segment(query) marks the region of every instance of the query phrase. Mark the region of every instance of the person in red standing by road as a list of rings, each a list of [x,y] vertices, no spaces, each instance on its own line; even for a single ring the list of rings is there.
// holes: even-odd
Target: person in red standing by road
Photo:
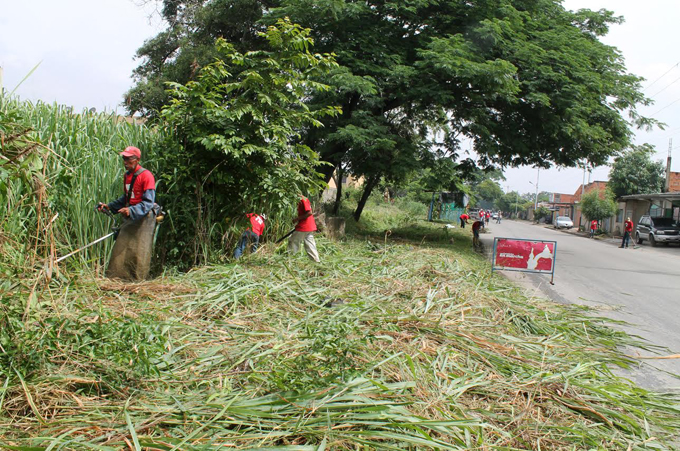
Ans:
[[[623,236],[621,245],[618,247],[623,248],[628,248],[629,243],[631,234],[633,229],[633,223],[630,218],[629,216],[626,221],[624,223],[624,234]]]
[[[310,201],[305,197],[300,194],[300,201],[298,202],[297,209],[298,216],[292,220],[296,225],[295,230],[289,239],[288,244],[288,251],[294,255],[298,252],[300,243],[303,242],[307,254],[314,262],[321,263],[316,246],[314,237],[314,233],[317,229]]]
[[[491,216],[491,212],[490,211],[486,211],[485,216],[485,224],[488,225],[490,221]]]
[[[596,220],[592,220],[590,224],[590,238],[593,238],[596,230],[597,230],[598,226],[598,221]]]
[[[256,252],[259,244],[259,240],[264,230],[266,217],[264,214],[260,215],[254,213],[250,213],[245,216],[249,219],[251,226],[245,230],[241,237],[240,241],[234,252],[234,259],[238,259],[243,253],[248,243],[252,241],[251,252],[252,253]]]

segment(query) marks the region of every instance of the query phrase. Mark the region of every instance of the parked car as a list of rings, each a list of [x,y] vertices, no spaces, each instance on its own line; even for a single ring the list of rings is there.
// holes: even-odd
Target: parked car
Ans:
[[[491,219],[496,220],[497,220],[498,216],[498,214],[499,213],[496,212],[492,213]]]
[[[651,246],[655,246],[659,243],[676,243],[680,244],[680,224],[672,218],[653,218],[648,215],[644,215],[639,220],[635,230],[635,239],[636,243],[640,244],[648,239]]]
[[[554,228],[558,229],[561,228],[565,228],[569,229],[573,227],[573,222],[570,217],[564,216],[558,216],[555,221],[554,226]]]

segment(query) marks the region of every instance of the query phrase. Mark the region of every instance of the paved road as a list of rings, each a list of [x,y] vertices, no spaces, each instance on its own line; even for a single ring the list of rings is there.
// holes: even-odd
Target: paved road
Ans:
[[[552,240],[557,242],[555,286],[549,284],[550,276],[526,273],[504,272],[510,279],[518,281],[534,294],[563,303],[584,304],[598,309],[601,315],[630,323],[622,328],[630,333],[638,335],[657,345],[669,348],[660,351],[660,355],[680,354],[680,250],[677,246],[653,248],[646,243],[636,249],[632,248],[624,249],[619,248],[620,240],[598,240],[535,225],[525,221],[506,221],[499,224],[491,223],[481,238],[490,255],[494,236],[501,237]],[[657,390],[680,390],[680,381],[665,372],[680,374],[680,359],[644,360],[648,364],[623,374],[645,387]],[[627,354],[654,355],[648,351],[626,349]],[[649,364],[658,369],[649,368]]]

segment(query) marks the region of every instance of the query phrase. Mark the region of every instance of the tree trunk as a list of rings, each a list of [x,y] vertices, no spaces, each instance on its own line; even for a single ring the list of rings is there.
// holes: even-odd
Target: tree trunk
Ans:
[[[332,213],[336,216],[338,213],[342,197],[342,190],[343,170],[342,165],[339,165],[337,169],[336,193],[335,202]]]
[[[363,209],[373,189],[377,183],[380,179],[380,175],[376,175],[369,178],[366,184],[361,198],[353,215],[355,221],[359,222]]]

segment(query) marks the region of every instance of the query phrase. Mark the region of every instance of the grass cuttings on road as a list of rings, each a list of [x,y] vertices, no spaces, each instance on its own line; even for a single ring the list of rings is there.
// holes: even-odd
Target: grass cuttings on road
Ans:
[[[672,449],[668,441],[680,432],[680,412],[672,396],[648,392],[612,374],[608,366],[635,364],[615,351],[617,345],[636,344],[634,339],[607,327],[605,320],[586,315],[585,311],[527,298],[501,276],[491,274],[484,259],[468,250],[469,241],[460,234],[452,246],[441,230],[422,226],[431,239],[407,241],[405,228],[395,244],[392,238],[334,243],[319,239],[323,263],[317,266],[300,256],[293,258],[267,249],[236,264],[202,268],[181,276],[164,277],[145,283],[125,285],[109,281],[77,279],[69,286],[53,287],[28,301],[29,291],[22,289],[23,303],[14,307],[31,320],[11,322],[10,302],[17,302],[19,286],[4,283],[3,303],[2,375],[0,384],[0,445],[6,449],[193,450],[262,448],[296,450],[351,449]]]

